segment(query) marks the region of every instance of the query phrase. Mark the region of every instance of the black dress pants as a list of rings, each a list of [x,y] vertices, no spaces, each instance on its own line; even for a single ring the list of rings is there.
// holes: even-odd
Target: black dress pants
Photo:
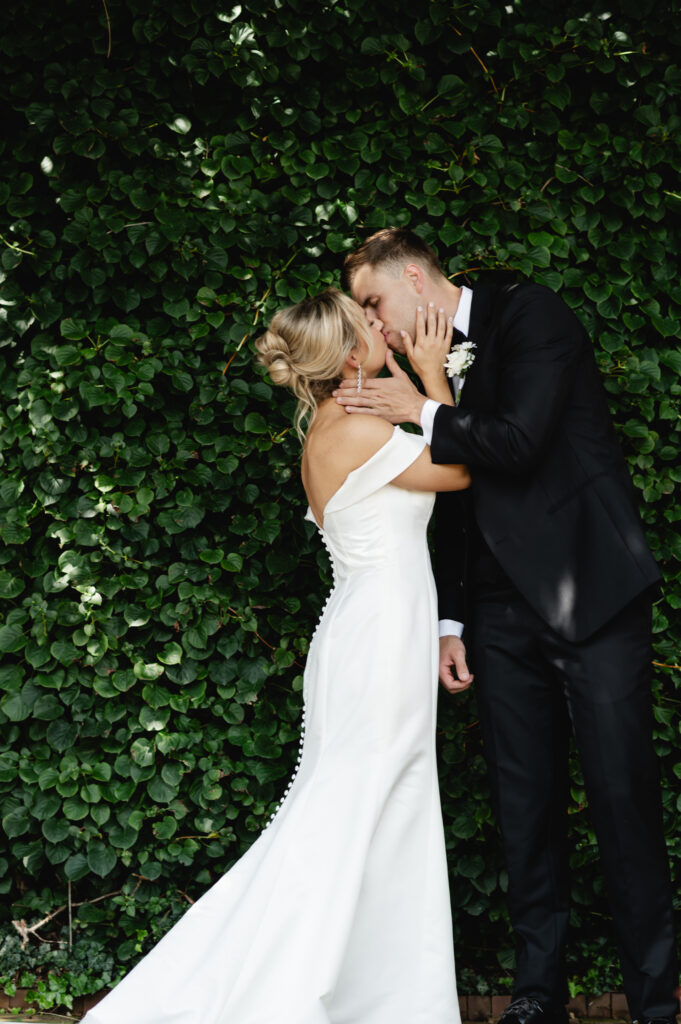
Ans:
[[[477,594],[471,649],[488,767],[502,834],[509,878],[509,911],[518,949],[514,998],[529,994],[555,1009],[567,1001],[565,941],[569,910],[567,834],[568,748],[570,725],[574,732],[618,938],[625,989],[632,1019],[672,1018],[678,1011],[678,972],[672,918],[672,897],[663,831],[658,769],[652,741],[651,670],[651,597],[644,593],[595,635],[580,644],[566,642],[539,618],[517,591]]]

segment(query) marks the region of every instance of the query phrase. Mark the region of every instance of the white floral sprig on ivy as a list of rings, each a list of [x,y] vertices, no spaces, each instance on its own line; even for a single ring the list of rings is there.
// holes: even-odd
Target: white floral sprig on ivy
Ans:
[[[446,358],[445,365],[446,373],[450,378],[455,377],[462,377],[472,365],[475,359],[475,355],[473,351],[476,347],[476,343],[469,341],[464,341],[453,346]]]

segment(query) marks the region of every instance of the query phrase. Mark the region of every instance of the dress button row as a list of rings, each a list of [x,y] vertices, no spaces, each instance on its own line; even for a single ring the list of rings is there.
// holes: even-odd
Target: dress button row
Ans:
[[[281,808],[293,786],[300,769],[302,758],[304,744],[306,725],[305,726],[306,712],[304,705],[301,722],[301,733],[299,743],[299,750],[293,775],[282,797],[265,825],[265,830],[269,827]]]
[[[305,705],[303,705],[301,720],[301,733],[299,743],[299,750],[294,771],[290,781],[282,797],[273,811],[264,827],[267,829],[279,812],[289,794],[298,775],[302,760],[306,727],[306,718],[307,714]],[[336,579],[335,562],[324,533],[320,531],[321,538],[331,558],[333,578],[333,587],[327,598],[316,626],[312,638],[313,639],[321,624],[324,614],[335,589]]]

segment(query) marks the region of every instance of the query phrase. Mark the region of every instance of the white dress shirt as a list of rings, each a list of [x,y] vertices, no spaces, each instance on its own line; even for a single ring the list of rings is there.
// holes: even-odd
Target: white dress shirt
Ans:
[[[454,320],[453,326],[467,337],[469,331],[471,306],[473,293],[470,288],[462,285],[460,298]],[[421,425],[424,437],[428,445],[431,445],[435,415],[441,403],[428,398],[423,406],[421,414]],[[454,620],[445,619],[439,621],[439,633],[440,637],[451,635],[461,637],[463,630],[463,624]],[[463,379],[454,376],[453,380],[456,391],[457,401],[463,386]]]

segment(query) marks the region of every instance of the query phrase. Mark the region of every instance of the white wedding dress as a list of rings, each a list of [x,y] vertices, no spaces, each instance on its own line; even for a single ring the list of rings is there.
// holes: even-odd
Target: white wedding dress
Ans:
[[[424,439],[396,428],[390,440],[367,462],[351,473],[325,508],[322,536],[332,559],[335,583],[310,647],[304,681],[305,720],[299,768],[271,823],[242,858],[204,894],[117,987],[86,1015],[82,1024],[459,1024],[449,894],[435,755],[438,653],[436,597],[425,533],[435,496],[390,485],[423,451]]]

